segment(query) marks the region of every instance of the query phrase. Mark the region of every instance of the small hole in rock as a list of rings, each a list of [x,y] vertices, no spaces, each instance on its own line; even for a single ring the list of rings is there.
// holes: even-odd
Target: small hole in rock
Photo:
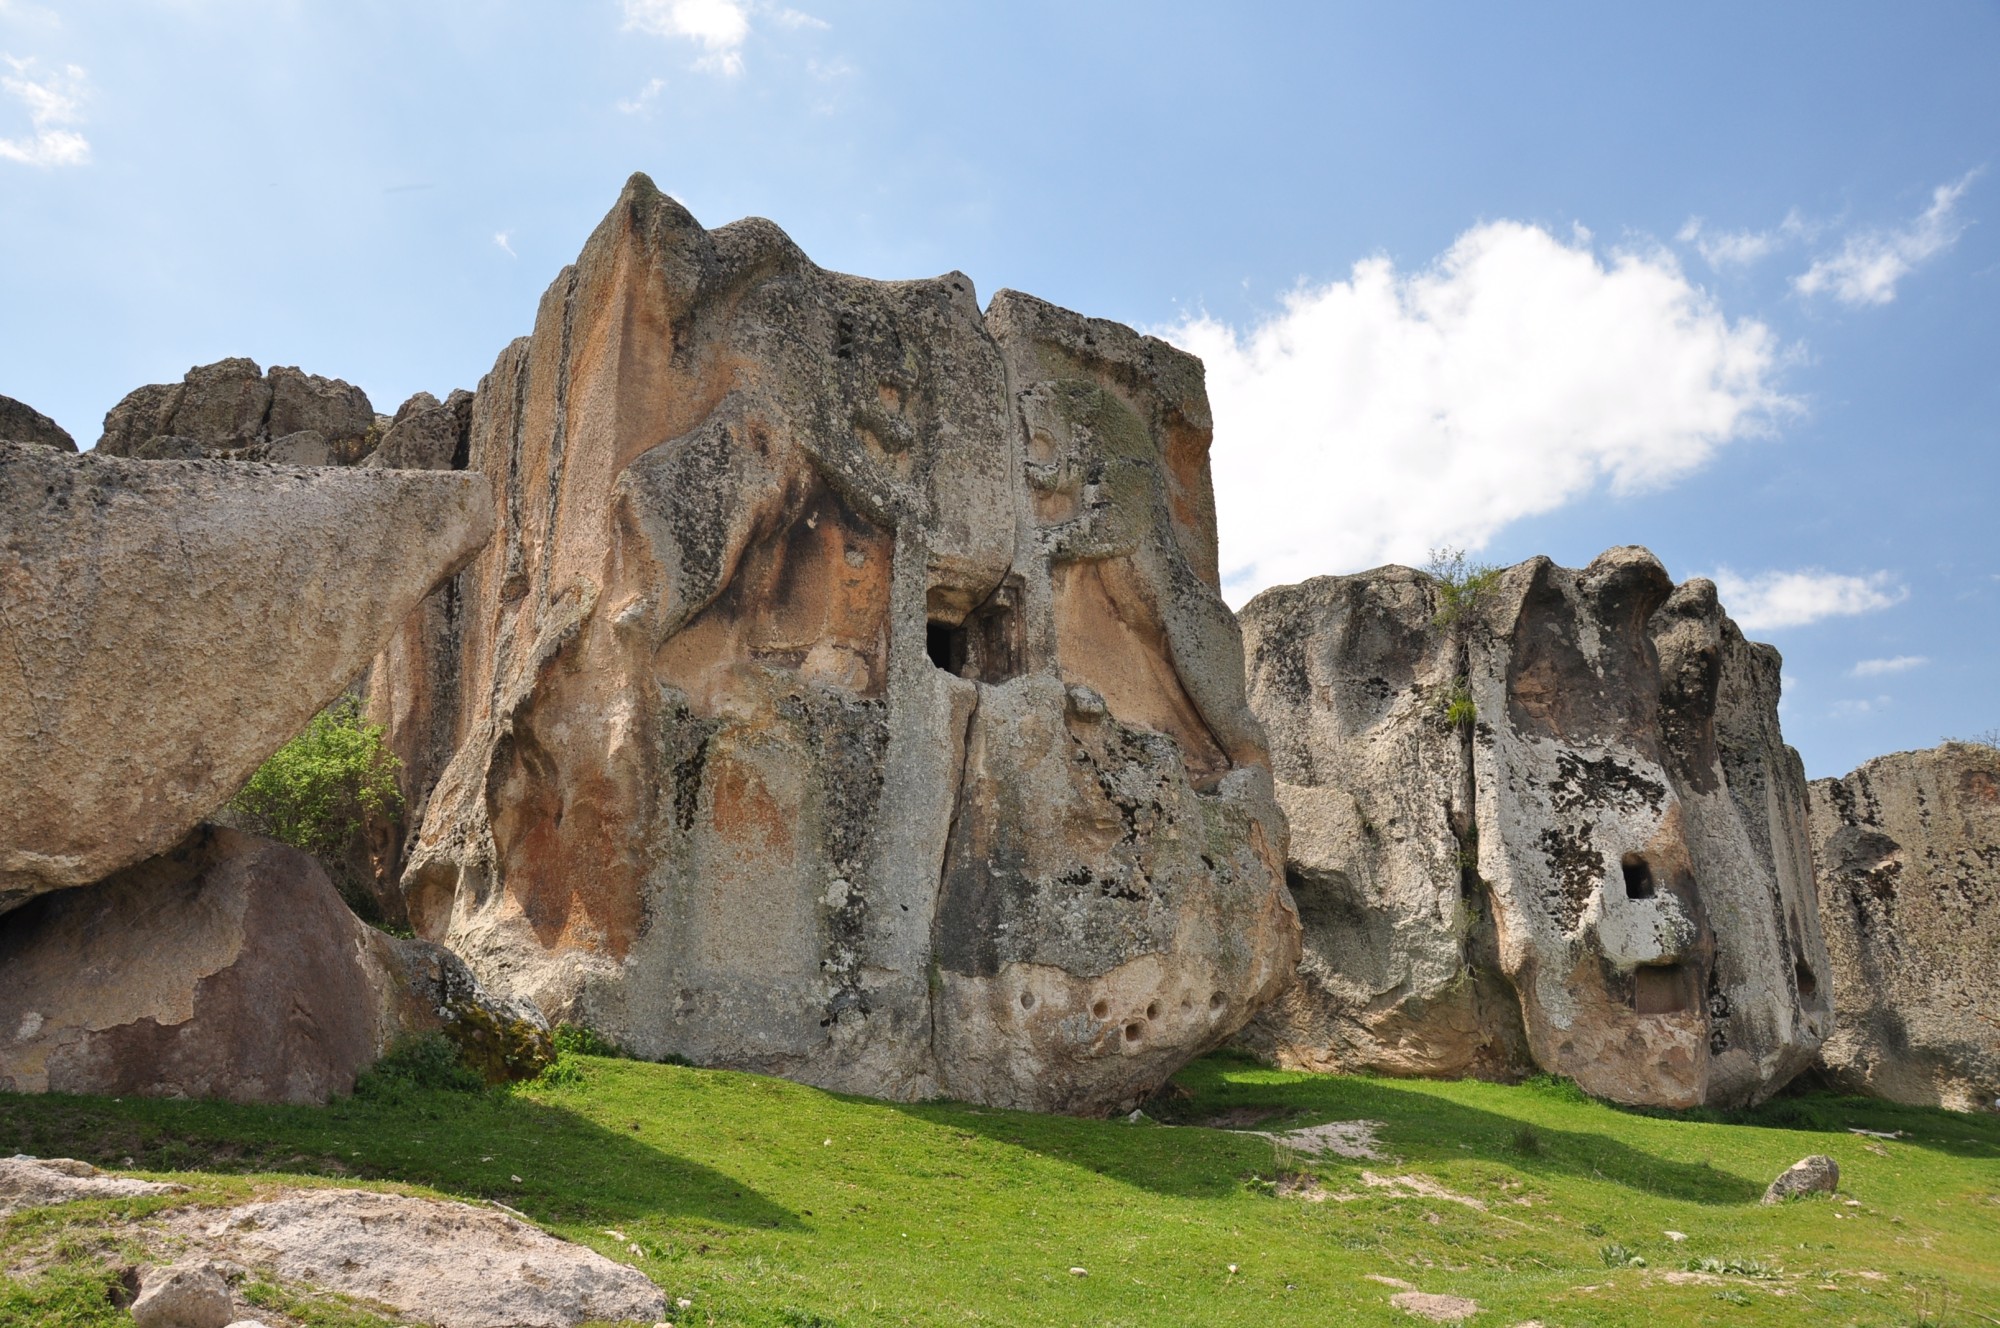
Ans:
[[[1813,972],[1803,959],[1795,959],[1795,979],[1799,998],[1807,1000],[1814,998],[1817,993],[1817,981]]]
[[[1227,999],[1224,993],[1216,990],[1209,999],[1209,1007],[1211,1011],[1219,1011],[1226,1005]]]
[[[927,625],[926,640],[926,653],[935,667],[958,676],[965,665],[967,649],[966,633],[964,629],[947,623],[932,622]]]
[[[1136,1021],[1125,1025],[1123,1032],[1126,1041],[1138,1041],[1143,1033],[1143,1024]]]
[[[1146,1019],[1151,1020],[1157,1018],[1159,1010],[1159,1006],[1157,1002],[1151,1002],[1146,1009]]]
[[[1036,999],[1033,993],[1024,991],[1020,994],[1019,1003],[1023,1009],[1032,1009],[1036,1003]]]
[[[1108,1001],[1100,999],[1092,1005],[1091,1010],[1093,1016],[1101,1018],[1108,1012]]]
[[[1644,857],[1638,854],[1625,854],[1621,861],[1621,869],[1627,899],[1637,900],[1648,899],[1655,897],[1656,887],[1652,872]]]

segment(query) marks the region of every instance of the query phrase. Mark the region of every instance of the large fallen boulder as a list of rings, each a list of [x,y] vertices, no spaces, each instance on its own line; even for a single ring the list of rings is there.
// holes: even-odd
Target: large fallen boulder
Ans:
[[[1744,640],[1705,580],[1675,586],[1650,552],[1626,547],[1574,572],[1540,558],[1449,590],[1428,575],[1396,566],[1266,591],[1242,611],[1253,707],[1270,732],[1280,800],[1293,826],[1288,871],[1306,934],[1300,980],[1247,1034],[1250,1044],[1288,1065],[1406,1074],[1512,1076],[1540,1067],[1614,1100],[1676,1106],[1760,1101],[1805,1068],[1830,1029],[1829,968],[1812,889],[1802,766],[1778,733],[1778,654]]]
[[[91,886],[44,894],[0,919],[0,1090],[215,1098],[259,1102],[318,1102],[353,1089],[355,1076],[404,1034],[441,1030],[479,1050],[495,1029],[540,1018],[534,1010],[488,999],[454,956],[427,941],[394,939],[357,920],[317,862],[293,848],[226,828],[203,825],[172,850]]]
[[[452,608],[406,630],[372,670],[371,713],[388,720],[424,815],[403,888],[416,928],[453,946],[488,983],[654,1057],[672,1054],[896,1098],[931,1095],[1082,1112],[1128,1106],[1241,1025],[1296,964],[1296,925],[1282,882],[1283,833],[1256,723],[1243,702],[1238,634],[1219,594],[1200,364],[1158,341],[1003,291],[983,316],[966,277],[878,283],[819,270],[771,223],[752,219],[711,232],[637,176],[543,302],[534,335],[505,350],[472,402],[467,464],[493,478],[498,538],[462,575]]]
[[[61,451],[75,453],[77,449],[74,439],[52,419],[22,402],[0,394],[0,440],[45,446]]]
[[[0,837],[0,912],[46,890],[84,885],[169,848],[233,795],[255,768],[353,680],[426,594],[484,543],[493,527],[489,491],[484,476],[368,470],[301,470],[220,462],[141,462],[0,442]]]
[[[364,391],[341,380],[307,374],[294,367],[274,366],[266,375],[252,359],[233,358],[190,369],[180,384],[149,384],[128,394],[108,412],[96,450],[103,455],[144,459],[190,459],[204,457],[271,461],[291,465],[351,465],[365,458],[379,439],[378,419]]]
[[[1821,1071],[1836,1087],[1907,1103],[1970,1110],[2000,1106],[2000,929],[1993,920],[2000,905],[2000,749],[1984,744],[1949,742],[1936,748],[1877,757],[1842,779],[1822,779],[1811,784],[1811,820],[1822,922],[1833,967],[1837,1027],[1821,1051]]]

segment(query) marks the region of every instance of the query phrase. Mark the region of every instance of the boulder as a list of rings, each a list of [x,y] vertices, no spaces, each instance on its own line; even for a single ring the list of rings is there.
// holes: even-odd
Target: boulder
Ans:
[[[983,315],[965,276],[882,283],[825,272],[761,219],[709,231],[637,176],[577,260],[546,293],[533,335],[507,348],[471,403],[467,464],[492,477],[498,538],[460,577],[453,606],[406,630],[371,670],[370,704],[414,775],[409,798],[424,810],[402,886],[416,929],[458,950],[488,984],[607,1034],[637,1054],[748,1068],[883,1097],[956,1097],[1081,1113],[1131,1107],[1188,1058],[1223,1040],[1284,982],[1296,961],[1296,924],[1282,882],[1283,823],[1242,686],[1237,630],[1216,589],[1208,414],[1198,362],[1154,339],[1004,291]]]
[[[1247,1034],[1250,1045],[1290,1066],[1403,1074],[1513,1076],[1536,1068],[1572,1077],[1590,1093],[1620,1101],[1671,1106],[1763,1100],[1807,1065],[1830,1029],[1829,968],[1812,888],[1802,765],[1778,732],[1778,654],[1744,640],[1705,580],[1675,586],[1650,552],[1624,547],[1575,572],[1540,557],[1499,573],[1457,607],[1427,575],[1397,566],[1266,591],[1242,611],[1253,707],[1270,732],[1280,800],[1294,828],[1287,868],[1307,937],[1299,982]]]
[[[1761,1200],[1763,1205],[1774,1205],[1790,1199],[1816,1193],[1835,1194],[1838,1189],[1840,1170],[1836,1161],[1827,1155],[1809,1155],[1791,1166],[1769,1185]]]
[[[49,893],[0,917],[0,1042],[0,1091],[225,1098],[249,1102],[317,1102],[352,1090],[355,1076],[403,1034],[441,1030],[479,1047],[494,1029],[539,1016],[516,1005],[489,1000],[456,958],[429,942],[397,940],[356,920],[316,860],[285,845],[221,827],[202,826],[171,851],[84,888]]]
[[[225,1210],[188,1210],[177,1233],[211,1254],[229,1258],[278,1281],[383,1305],[412,1322],[467,1328],[572,1328],[585,1323],[657,1323],[667,1314],[664,1295],[644,1274],[492,1209],[403,1195],[360,1190],[292,1189],[266,1200]]]
[[[473,395],[458,389],[442,404],[430,393],[418,392],[400,407],[378,445],[362,464],[384,468],[433,470],[465,469],[468,457]]]
[[[60,451],[75,453],[77,449],[74,439],[52,419],[15,399],[0,394],[0,439],[50,447]]]
[[[180,459],[191,455],[281,462],[300,465],[353,464],[364,458],[376,442],[376,417],[364,391],[343,381],[306,374],[294,367],[275,366],[266,374],[249,358],[233,358],[190,369],[181,383],[146,385],[128,394],[108,412],[96,450],[103,455],[143,459]],[[299,436],[318,435],[317,449]]]
[[[1985,744],[1949,742],[1932,749],[1879,756],[1842,779],[1822,779],[1811,784],[1811,820],[1822,922],[1832,963],[1837,1026],[1821,1051],[1821,1073],[1841,1090],[1961,1110],[1994,1109],[2000,1097],[2000,930],[1992,922],[2000,903],[2000,750]]]
[[[143,1276],[140,1292],[130,1308],[136,1328],[227,1328],[236,1318],[229,1286],[220,1271],[205,1262],[150,1268]]]
[[[0,911],[43,891],[83,885],[167,849],[232,796],[259,764],[349,684],[424,596],[486,541],[492,522],[487,481],[479,475],[292,469],[211,462],[144,462],[0,442],[0,640]]]

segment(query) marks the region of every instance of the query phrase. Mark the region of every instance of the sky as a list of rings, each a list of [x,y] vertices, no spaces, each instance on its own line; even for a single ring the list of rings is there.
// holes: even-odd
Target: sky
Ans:
[[[2000,730],[2000,436],[2000,6],[1989,0],[1668,5],[1243,3],[835,0],[322,0],[0,0],[0,390],[52,415],[88,447],[123,393],[232,354],[348,379],[387,413],[411,393],[474,386],[637,169],[714,226],[751,214],[773,218],[822,266],[884,279],[966,272],[984,298],[1006,286],[1156,333],[1203,356],[1217,424],[1213,452],[1226,596],[1457,548],[1496,565],[1544,554],[1573,567],[1620,543],[1651,547],[1677,579],[1709,576],[1746,632],[1784,652],[1783,725],[1813,777],[1840,774],[1872,756]]]

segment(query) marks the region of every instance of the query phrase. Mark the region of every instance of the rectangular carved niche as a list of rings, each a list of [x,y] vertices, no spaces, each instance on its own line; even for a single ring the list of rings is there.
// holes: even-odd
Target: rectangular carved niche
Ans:
[[[979,682],[998,683],[1017,675],[1020,670],[1019,590],[1012,582],[1001,585],[988,599],[956,623],[933,618],[927,625],[926,650],[933,664],[944,671]]]

